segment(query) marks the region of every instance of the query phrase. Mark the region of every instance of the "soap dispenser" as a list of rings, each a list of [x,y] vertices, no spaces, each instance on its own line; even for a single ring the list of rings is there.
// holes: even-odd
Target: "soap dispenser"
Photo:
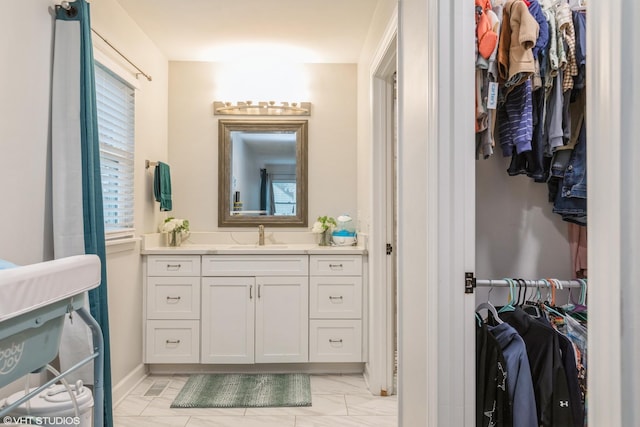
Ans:
[[[340,246],[350,246],[356,244],[356,233],[354,224],[352,218],[348,214],[344,214],[337,217],[337,224],[333,231],[332,235],[332,239],[335,245]]]

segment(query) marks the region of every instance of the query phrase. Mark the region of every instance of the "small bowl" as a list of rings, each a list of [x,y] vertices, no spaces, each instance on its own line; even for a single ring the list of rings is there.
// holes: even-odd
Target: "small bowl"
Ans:
[[[333,235],[332,237],[333,243],[337,246],[350,246],[355,245],[357,240],[355,236],[339,236]]]

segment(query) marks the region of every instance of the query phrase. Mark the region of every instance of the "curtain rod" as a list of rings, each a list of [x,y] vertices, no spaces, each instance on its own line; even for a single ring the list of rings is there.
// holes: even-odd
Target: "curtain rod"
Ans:
[[[110,47],[125,60],[138,71],[142,75],[147,78],[148,81],[152,81],[152,77],[143,71],[128,58],[115,47],[107,40],[100,34],[94,29],[90,29],[99,37]]]
[[[121,52],[93,28],[91,28],[92,32],[96,34],[99,37],[110,47],[125,60],[139,72],[136,76],[139,74],[143,75],[148,81],[152,81],[152,77],[143,71]],[[56,8],[60,7],[68,11],[72,11],[77,12],[75,8],[66,0],[57,5],[56,4]]]
[[[476,286],[485,287],[509,287],[509,282],[505,279],[476,279]],[[550,279],[557,282],[559,284],[556,288],[566,288],[581,287],[584,285],[578,280],[564,280]],[[548,287],[553,282],[540,279],[536,280],[522,280],[527,286],[536,287]],[[512,279],[517,284],[519,280]],[[588,280],[584,280],[584,284],[585,286]]]

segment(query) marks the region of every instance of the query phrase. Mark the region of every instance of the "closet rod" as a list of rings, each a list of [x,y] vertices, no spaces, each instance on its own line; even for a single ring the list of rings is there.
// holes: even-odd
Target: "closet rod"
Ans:
[[[476,286],[481,287],[490,287],[494,286],[499,287],[509,287],[509,282],[505,279],[476,279]],[[567,288],[580,287],[584,285],[578,280],[562,280],[552,279],[559,283],[559,288]],[[524,280],[527,286],[536,287],[549,287],[550,282],[548,283],[543,280],[540,279],[536,280]],[[519,281],[513,279],[517,285]],[[585,279],[584,284],[588,283]]]
[[[112,49],[139,72],[139,73],[135,75],[143,75],[148,81],[152,81],[152,77],[146,73],[142,70],[136,65],[126,56],[121,52],[107,40],[99,33],[95,29],[91,28],[91,31],[99,37]],[[65,9],[72,17],[77,13],[77,9],[71,5],[69,1],[65,0],[55,7]]]

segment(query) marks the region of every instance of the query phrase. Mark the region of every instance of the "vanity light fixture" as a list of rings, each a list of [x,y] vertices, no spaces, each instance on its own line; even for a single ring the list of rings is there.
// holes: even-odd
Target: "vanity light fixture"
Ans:
[[[253,103],[252,101],[238,102],[234,105],[230,102],[224,102],[214,101],[214,115],[233,115],[288,116],[310,116],[311,106],[311,102],[282,102],[278,105],[273,101]]]

